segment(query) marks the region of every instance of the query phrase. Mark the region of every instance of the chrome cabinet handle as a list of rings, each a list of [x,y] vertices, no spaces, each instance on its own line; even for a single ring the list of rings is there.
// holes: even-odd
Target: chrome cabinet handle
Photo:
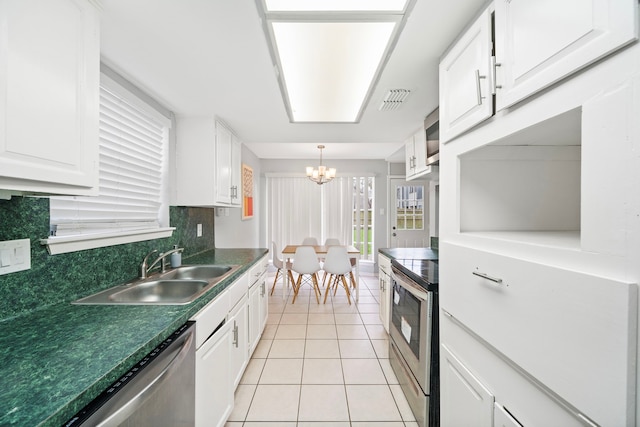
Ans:
[[[473,271],[472,274],[476,276],[480,277],[495,283],[497,284],[501,284],[502,283],[502,279],[490,276],[488,274],[476,271]]]
[[[486,78],[486,76],[482,76],[481,77],[480,72],[477,68],[475,72],[476,79],[477,99],[477,105],[482,105],[482,99],[485,99],[482,95],[481,89],[480,80]]]
[[[236,322],[234,320],[234,324],[233,335],[234,333],[233,346],[234,344],[237,349],[239,346],[239,335],[238,326]]]
[[[263,281],[261,285],[261,297],[264,297],[265,295],[265,282]]]
[[[497,82],[497,67],[501,67],[501,63],[496,62],[496,57],[492,55],[491,59],[493,75],[493,89],[492,93],[495,94],[497,89],[501,89],[503,85],[498,85]]]

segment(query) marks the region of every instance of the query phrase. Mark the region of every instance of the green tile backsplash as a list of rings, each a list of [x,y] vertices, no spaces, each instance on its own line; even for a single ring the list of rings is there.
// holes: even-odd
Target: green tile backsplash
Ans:
[[[39,241],[49,233],[49,198],[15,197],[9,200],[0,200],[0,241],[29,238],[31,242],[31,269],[0,276],[0,321],[52,304],[72,300],[123,282],[136,277],[138,266],[145,254],[154,249],[161,251],[171,249],[175,243],[185,248],[183,259],[214,247],[214,210],[206,208],[170,207],[170,223],[176,229],[171,238],[152,240],[51,256]],[[196,237],[196,224],[203,224],[203,237]]]

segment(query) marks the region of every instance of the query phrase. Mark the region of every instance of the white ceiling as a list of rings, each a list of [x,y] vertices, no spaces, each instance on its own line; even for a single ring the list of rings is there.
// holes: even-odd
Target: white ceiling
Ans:
[[[260,159],[305,159],[318,157],[317,144],[327,145],[322,157],[329,159],[383,159],[403,161],[403,141],[419,129],[425,116],[438,105],[437,73],[439,57],[487,0],[418,0],[379,80],[360,122],[356,124],[295,124],[289,122],[254,0],[104,0],[101,40],[102,60],[174,112],[178,116],[217,116],[233,128],[239,137]],[[388,89],[409,89],[413,92],[399,110],[379,112],[378,107]]]

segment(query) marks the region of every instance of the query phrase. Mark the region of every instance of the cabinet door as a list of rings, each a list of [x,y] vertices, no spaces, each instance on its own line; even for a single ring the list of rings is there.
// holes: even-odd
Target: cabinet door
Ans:
[[[415,165],[415,173],[419,174],[427,170],[427,166],[426,161],[427,157],[426,138],[425,130],[422,129],[413,136],[414,145]]]
[[[406,178],[408,178],[415,174],[415,159],[414,144],[414,140],[412,136],[405,141],[405,164]]]
[[[460,38],[442,60],[439,67],[440,83],[440,137],[442,142],[446,142],[489,117],[493,114],[493,99],[491,91],[492,86],[490,61],[492,45],[491,36],[491,12],[488,8]]]
[[[390,259],[382,255],[378,255],[379,274],[380,296],[380,317],[383,326],[387,332],[389,332],[390,308],[391,303],[390,294],[390,278],[389,274],[391,270],[391,263]]]
[[[260,282],[258,282],[251,287],[249,293],[249,308],[248,312],[249,320],[249,354],[252,353],[259,340],[261,332],[260,327],[261,318],[260,320],[261,290]]]
[[[260,337],[265,328],[268,316],[268,297],[267,290],[266,271],[260,279],[260,318],[258,338]]]
[[[196,378],[195,383],[196,391],[195,395],[196,427],[223,427],[232,410],[234,403],[234,390],[232,386],[231,371],[227,368],[232,364],[231,349],[229,345],[230,323],[226,323],[196,351]]]
[[[231,377],[234,390],[241,378],[248,361],[248,323],[247,300],[246,297],[239,301],[229,315],[229,321],[231,329],[230,338],[232,359],[230,364],[231,368]]]
[[[535,1],[517,0],[498,0],[495,7],[496,62],[501,65],[496,68],[496,106],[499,111],[544,88],[629,43],[637,38],[637,0],[539,0]]]
[[[232,178],[232,165],[230,161],[231,157],[233,136],[230,130],[219,122],[216,122],[216,147],[215,151],[216,203],[231,204],[232,188],[231,180]]]
[[[493,423],[494,396],[482,384],[451,352],[446,345],[441,344],[441,422],[442,426],[459,426],[492,427]]]
[[[231,169],[231,180],[230,184],[231,190],[231,204],[240,206],[242,202],[241,159],[241,142],[234,136],[232,136],[230,163]]]
[[[249,309],[248,313],[249,319],[249,354],[252,354],[260,339],[262,333],[266,324],[266,320],[268,315],[268,304],[266,278],[266,273],[261,275],[258,281],[254,284],[250,290],[249,301]]]
[[[89,0],[34,0],[30,1],[8,0],[0,3],[0,91],[0,189],[55,194],[91,194],[97,190],[98,179],[99,31],[99,13]]]

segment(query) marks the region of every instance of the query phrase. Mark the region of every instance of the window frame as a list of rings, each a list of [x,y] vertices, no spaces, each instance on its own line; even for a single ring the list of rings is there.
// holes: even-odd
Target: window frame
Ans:
[[[159,110],[153,100],[147,101],[148,96],[116,74],[112,77],[106,74],[111,70],[103,69],[100,75],[100,86],[104,87],[125,99],[130,104],[144,111],[164,124],[168,129],[168,136],[163,147],[163,164],[161,200],[161,205],[159,209],[159,227],[143,229],[64,236],[50,236],[41,240],[41,244],[46,246],[49,254],[53,255],[116,245],[143,241],[161,238],[171,237],[175,227],[169,227],[169,204],[170,188],[169,165],[170,142],[174,137],[175,129],[173,125],[174,118],[171,112]]]

